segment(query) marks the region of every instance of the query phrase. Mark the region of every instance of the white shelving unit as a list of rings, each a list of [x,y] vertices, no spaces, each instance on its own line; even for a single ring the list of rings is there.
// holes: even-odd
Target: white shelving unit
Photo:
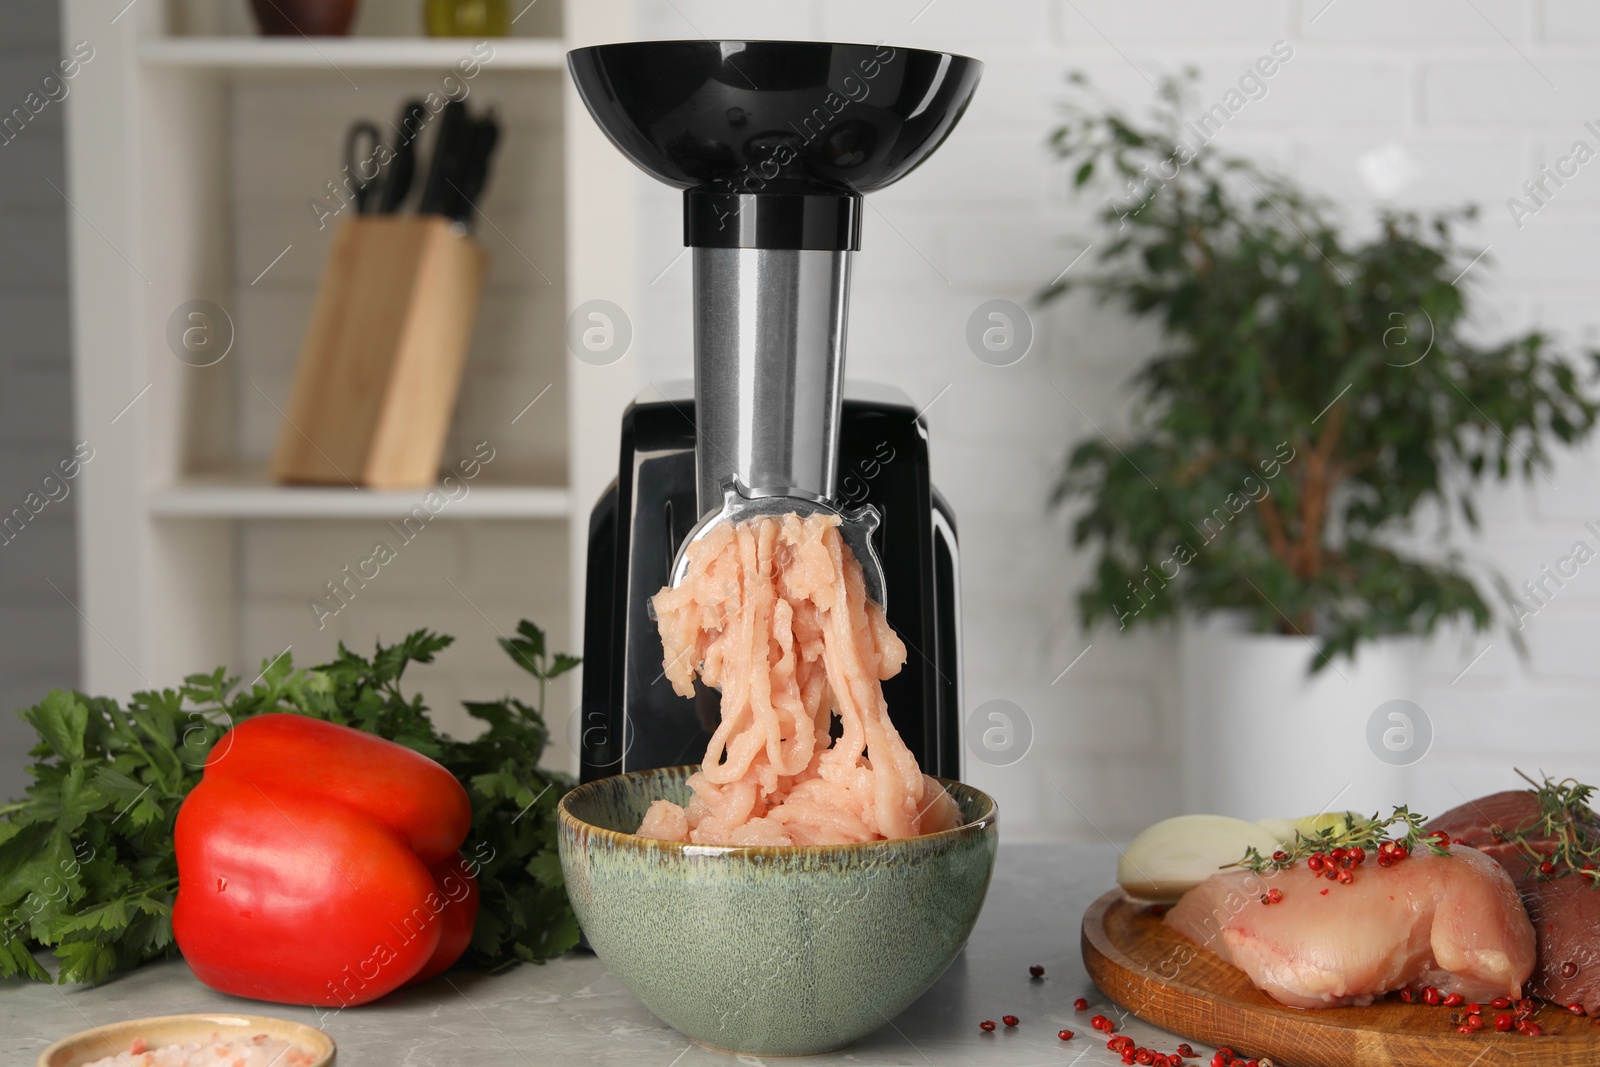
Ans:
[[[141,63],[148,66],[223,70],[268,69],[289,70],[335,67],[361,69],[447,69],[464,54],[463,42],[449,39],[272,39],[229,37],[159,38],[141,42],[138,52]],[[495,69],[564,70],[566,45],[561,40],[501,38],[493,41]]]
[[[259,475],[200,476],[178,485],[152,491],[148,502],[152,515],[165,518],[258,519],[386,519],[405,514],[422,500],[422,491],[368,491],[332,488],[284,487],[269,484]],[[566,519],[575,514],[570,494],[566,489],[530,486],[480,485],[461,501],[438,513],[448,519],[515,519],[538,520]]]
[[[244,34],[243,0],[220,17],[191,18],[184,0],[151,0],[128,6],[96,0],[64,0],[64,41],[89,41],[95,53],[74,79],[67,118],[74,337],[77,436],[96,450],[78,483],[83,683],[92,692],[122,695],[222,662],[243,670],[262,650],[241,646],[252,581],[245,556],[254,524],[301,523],[312,539],[405,514],[425,494],[274,486],[266,479],[261,445],[272,415],[245,411],[250,393],[284,385],[261,351],[304,329],[300,315],[325,248],[299,203],[261,196],[265,175],[290,174],[298,189],[331,152],[320,125],[343,124],[355,108],[387,114],[395,94],[440,83],[476,42],[401,36],[270,40]],[[641,385],[632,359],[596,368],[567,353],[561,323],[568,309],[593,298],[632,306],[635,182],[630,166],[594,127],[563,71],[569,48],[629,38],[629,0],[544,0],[537,15],[554,36],[497,39],[477,85],[534,125],[542,149],[531,162],[524,137],[523,173],[547,176],[493,189],[502,218],[479,236],[511,244],[496,251],[480,327],[498,339],[465,381],[458,420],[483,419],[507,381],[548,379],[565,411],[541,408],[555,440],[535,439],[532,461],[503,462],[439,515],[459,525],[524,523],[531,539],[551,523],[564,525],[567,557],[560,578],[570,648],[580,643],[588,510],[614,472],[620,414]],[[167,342],[168,316],[198,298],[232,309],[244,354],[201,369],[176,359]],[[272,268],[279,291],[258,284],[260,231],[293,216],[295,256]],[[271,116],[271,150],[254,143],[240,116]],[[487,431],[458,426],[464,440]]]

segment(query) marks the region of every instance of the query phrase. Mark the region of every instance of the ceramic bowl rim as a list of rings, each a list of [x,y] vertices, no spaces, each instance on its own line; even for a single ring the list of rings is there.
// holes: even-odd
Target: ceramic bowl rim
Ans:
[[[925,843],[929,846],[984,832],[996,824],[999,806],[992,796],[967,783],[930,775],[943,786],[957,785],[981,798],[984,806],[978,817],[950,829],[910,837],[820,845],[741,845],[721,846],[662,840],[598,826],[578,817],[570,809],[571,798],[624,778],[641,778],[652,775],[664,776],[679,772],[694,773],[701,765],[692,764],[625,772],[579,785],[562,796],[557,805],[558,819],[563,830],[580,831],[615,846],[680,854],[687,856],[816,857],[828,854],[868,852],[894,846],[909,848]]]
[[[267,1029],[261,1024],[271,1024],[272,1028],[286,1028],[298,1032],[312,1032],[321,1036],[326,1048],[306,1049],[317,1056],[311,1067],[325,1067],[334,1063],[337,1055],[337,1046],[332,1037],[319,1028],[298,1021],[246,1012],[218,1010],[138,1017],[93,1026],[58,1039],[41,1051],[36,1062],[41,1067],[48,1067],[53,1057],[101,1034],[110,1039],[112,1033],[149,1028],[158,1024],[208,1026],[215,1030],[219,1020],[247,1020],[247,1025],[236,1028],[243,1032]]]

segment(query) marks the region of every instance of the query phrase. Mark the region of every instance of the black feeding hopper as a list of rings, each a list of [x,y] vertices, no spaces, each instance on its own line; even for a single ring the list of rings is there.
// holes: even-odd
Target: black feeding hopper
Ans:
[[[889,185],[913,169],[940,145],[965,110],[983,65],[964,56],[887,46],[775,41],[670,41],[615,44],[578,49],[568,54],[569,67],[582,99],[601,128],[626,156],[657,179],[686,190],[686,244],[739,247],[856,247],[859,195]]]

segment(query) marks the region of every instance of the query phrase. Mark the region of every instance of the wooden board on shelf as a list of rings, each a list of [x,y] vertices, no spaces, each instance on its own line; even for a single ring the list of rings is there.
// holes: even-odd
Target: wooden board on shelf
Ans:
[[[1086,970],[1104,994],[1145,1021],[1181,1036],[1294,1067],[1593,1067],[1600,1062],[1600,1029],[1587,1018],[1575,1017],[1551,1005],[1543,1005],[1536,1017],[1546,1034],[1539,1037],[1489,1031],[1458,1034],[1452,1009],[1402,1003],[1392,997],[1369,1006],[1307,1011],[1282,1007],[1255,988],[1243,973],[1165,926],[1152,909],[1132,902],[1118,889],[1099,898],[1084,915],[1081,944]]]

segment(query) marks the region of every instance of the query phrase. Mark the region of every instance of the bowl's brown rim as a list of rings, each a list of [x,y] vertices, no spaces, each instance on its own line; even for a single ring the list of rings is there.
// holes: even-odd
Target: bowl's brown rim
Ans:
[[[558,819],[564,827],[576,829],[623,847],[681,853],[693,856],[721,855],[795,857],[880,850],[887,846],[911,847],[915,843],[933,843],[982,833],[995,824],[998,817],[998,804],[989,794],[964,782],[933,776],[942,785],[957,785],[982,797],[987,806],[977,818],[951,829],[909,837],[825,845],[807,845],[719,846],[661,840],[598,826],[577,817],[569,808],[570,799],[583,792],[626,777],[664,776],[677,772],[693,773],[701,769],[698,764],[626,772],[579,785],[561,797],[557,807]]]
[[[141,1017],[101,1024],[60,1038],[40,1052],[37,1065],[46,1067],[57,1054],[85,1041],[131,1030],[148,1029],[157,1025],[191,1024],[212,1026],[229,1026],[244,1032],[264,1028],[263,1024],[289,1028],[299,1033],[319,1034],[326,1047],[318,1049],[306,1049],[318,1055],[311,1067],[325,1067],[335,1062],[338,1046],[323,1029],[299,1021],[251,1013],[217,1010]],[[245,1026],[233,1026],[233,1020],[246,1020]]]

